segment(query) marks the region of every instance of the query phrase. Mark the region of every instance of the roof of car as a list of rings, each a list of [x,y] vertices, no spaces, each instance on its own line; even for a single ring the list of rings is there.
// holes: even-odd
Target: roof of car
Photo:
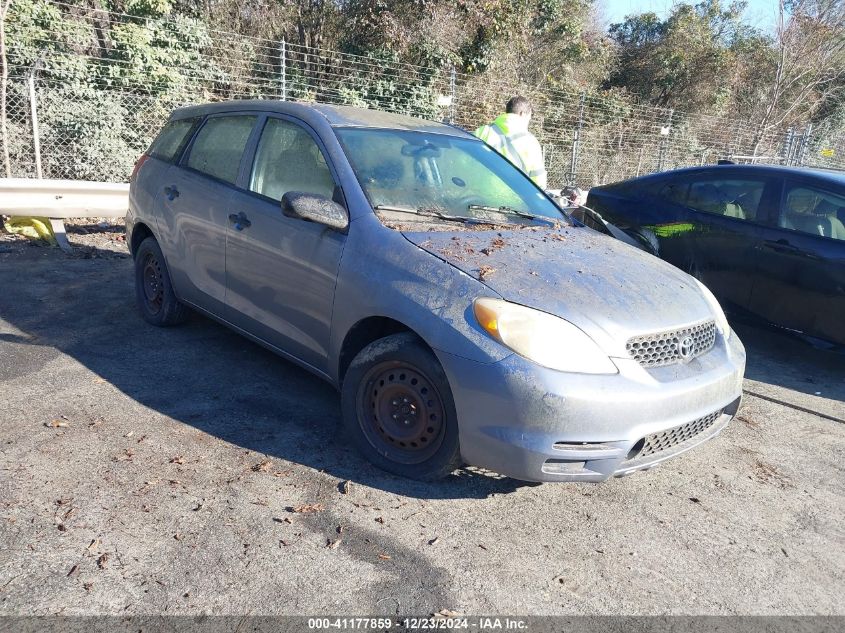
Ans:
[[[729,164],[720,164],[716,165],[707,165],[677,169],[647,175],[630,180],[640,180],[655,179],[676,176],[694,175],[706,172],[711,173],[723,170],[736,172],[741,171],[761,175],[773,175],[779,177],[805,177],[809,176],[840,185],[845,185],[845,171],[827,169],[803,167],[789,167],[777,165],[769,165],[757,164],[751,165]]]
[[[359,127],[422,131],[454,136],[467,137],[471,135],[464,130],[448,124],[435,122],[419,118],[376,110],[346,106],[273,100],[237,100],[189,106],[175,110],[171,116],[172,120],[226,112],[260,111],[283,113],[303,119],[307,122],[314,117],[321,117],[333,127]]]

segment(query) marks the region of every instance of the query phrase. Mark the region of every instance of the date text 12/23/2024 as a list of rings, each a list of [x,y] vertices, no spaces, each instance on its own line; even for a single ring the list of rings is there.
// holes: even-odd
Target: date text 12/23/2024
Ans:
[[[454,616],[450,617],[437,616],[433,617],[415,617],[395,618],[373,617],[325,617],[308,619],[308,629],[313,630],[366,630],[376,633],[397,630],[415,631],[432,630],[457,630],[494,631],[504,630],[523,631],[528,630],[527,622],[521,618],[501,617],[476,617]]]

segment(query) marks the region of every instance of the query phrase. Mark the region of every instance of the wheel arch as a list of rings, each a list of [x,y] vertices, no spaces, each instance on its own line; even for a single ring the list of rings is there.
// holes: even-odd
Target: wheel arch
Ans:
[[[151,229],[145,222],[140,221],[135,223],[131,231],[129,247],[131,256],[134,258],[141,243],[148,237],[156,237]]]
[[[431,347],[418,332],[404,323],[391,317],[381,316],[369,316],[358,321],[348,330],[342,342],[338,356],[337,373],[337,384],[342,384],[345,375],[352,361],[359,352],[372,342],[390,335],[405,332],[413,334],[427,347],[433,352]]]

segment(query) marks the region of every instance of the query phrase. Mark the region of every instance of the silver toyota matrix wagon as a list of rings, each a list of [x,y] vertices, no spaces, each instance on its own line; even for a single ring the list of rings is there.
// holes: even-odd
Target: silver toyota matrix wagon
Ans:
[[[574,222],[524,174],[481,141],[452,126],[362,109],[268,101],[237,101],[177,109],[132,172],[126,236],[134,259],[138,306],[145,320],[159,327],[183,322],[190,309],[206,314],[334,384],[341,392],[344,429],[368,460],[392,473],[425,480],[445,476],[464,463],[531,481],[597,481],[651,467],[717,435],[738,410],[746,352],[708,289],[671,265]]]

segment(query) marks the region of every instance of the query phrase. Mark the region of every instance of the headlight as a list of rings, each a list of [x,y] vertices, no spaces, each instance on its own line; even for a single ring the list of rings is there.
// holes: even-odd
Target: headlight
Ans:
[[[731,329],[725,315],[723,310],[715,297],[709,289],[702,283],[698,280],[694,279],[709,305],[714,315],[717,329],[723,336],[726,340],[730,337]]]
[[[542,366],[559,371],[593,374],[618,374],[617,368],[604,352],[580,329],[567,321],[544,312],[500,300],[488,298],[479,298],[474,301],[473,310],[479,325],[493,338],[520,355]]]

